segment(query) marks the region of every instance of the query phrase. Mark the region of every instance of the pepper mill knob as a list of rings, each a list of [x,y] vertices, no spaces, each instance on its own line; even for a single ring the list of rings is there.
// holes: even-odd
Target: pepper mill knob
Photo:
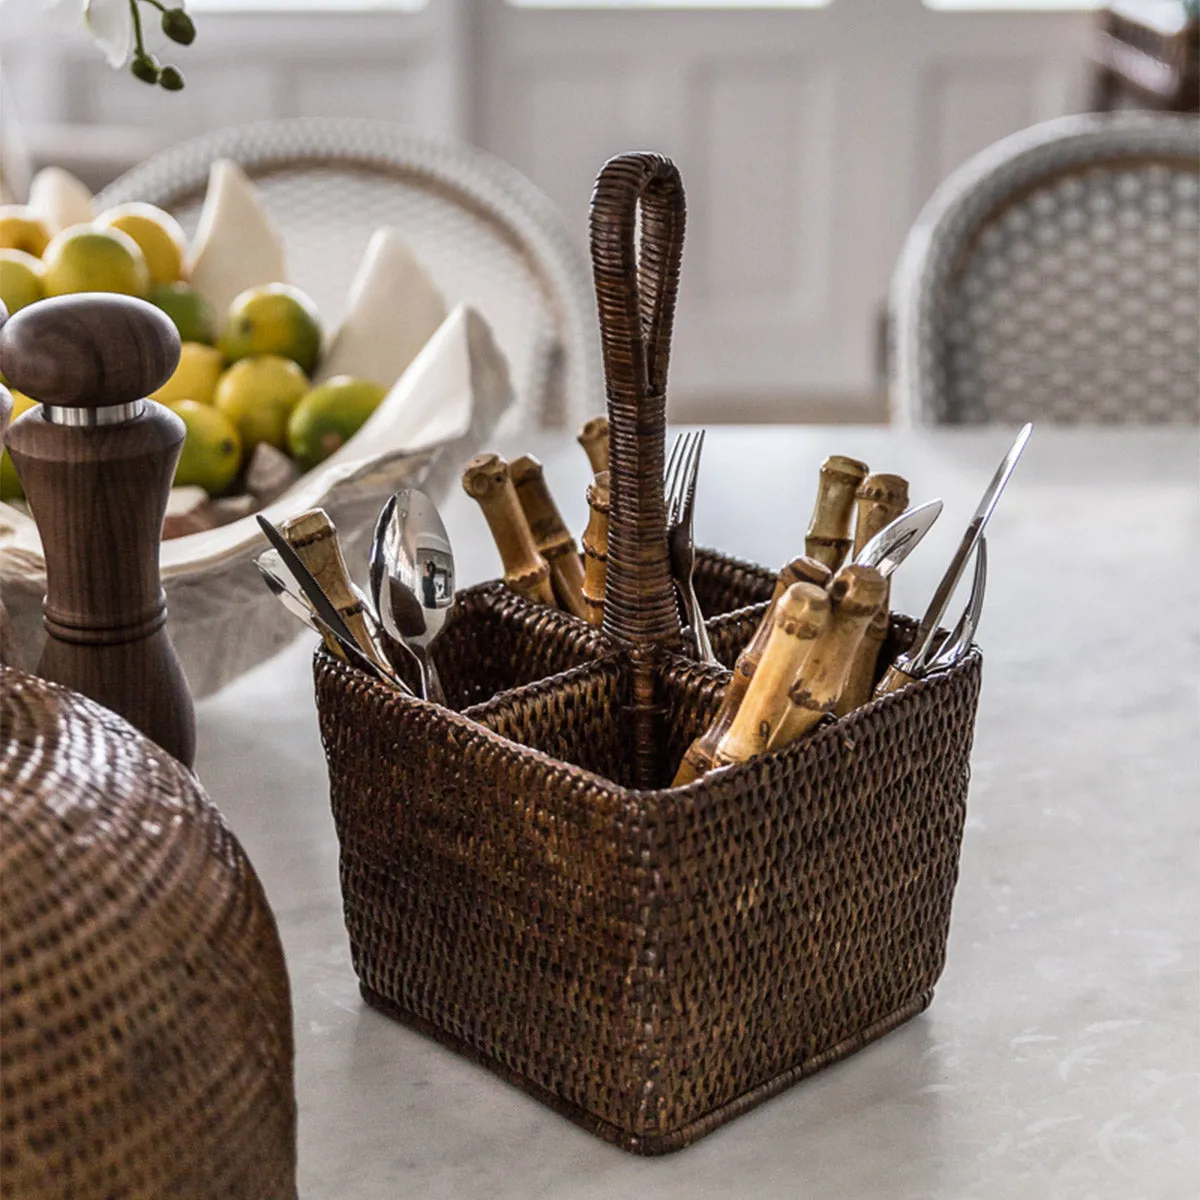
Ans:
[[[48,299],[26,307],[0,330],[0,370],[15,389],[35,398],[49,409],[110,409],[136,404],[168,380],[179,362],[181,342],[175,326],[162,310],[142,300],[106,293],[85,293]],[[85,424],[89,421],[68,419],[60,423]]]
[[[47,638],[36,674],[68,686],[117,712],[186,765],[192,764],[196,722],[190,692],[165,628],[166,606],[159,574],[159,549],[166,506],[185,432],[183,422],[167,408],[144,398],[168,379],[178,363],[181,341],[167,315],[144,301],[104,292],[51,298],[23,308],[0,329],[0,369],[15,387],[41,403],[14,421],[5,440],[42,538],[47,578],[44,619]]]

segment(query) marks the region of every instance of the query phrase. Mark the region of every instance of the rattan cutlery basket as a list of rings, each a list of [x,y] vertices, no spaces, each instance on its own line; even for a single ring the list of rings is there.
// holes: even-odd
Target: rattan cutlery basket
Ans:
[[[677,171],[662,157],[639,153],[611,160],[598,179],[591,208],[593,256],[608,388],[612,501],[604,627],[529,603],[497,582],[462,591],[436,651],[448,708],[406,698],[318,650],[316,688],[341,854],[341,883],[353,960],[367,1002],[471,1056],[600,1136],[641,1154],[675,1151],[812,1072],[857,1050],[926,1007],[943,965],[964,817],[981,660],[975,648],[955,667],[828,723],[803,741],[672,790],[668,785],[685,747],[712,719],[729,673],[686,660],[668,567],[662,482],[667,359],[685,207]],[[716,554],[702,553],[695,581],[717,655],[731,664],[764,612],[775,574]],[[882,663],[912,639],[913,623],[894,617]]]

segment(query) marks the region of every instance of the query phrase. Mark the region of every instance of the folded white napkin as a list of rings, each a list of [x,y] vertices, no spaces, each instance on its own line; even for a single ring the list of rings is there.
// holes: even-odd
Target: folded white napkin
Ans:
[[[329,342],[318,373],[319,381],[343,374],[360,377],[390,389],[447,317],[446,302],[430,276],[395,228],[383,227],[374,232],[350,288],[346,315]]]
[[[214,306],[219,320],[223,321],[232,301],[244,290],[271,283],[287,282],[286,263],[282,236],[264,207],[256,189],[240,167],[230,160],[217,160],[212,164],[205,199],[191,251],[190,282],[194,289]]]
[[[467,459],[485,442],[514,400],[507,362],[483,316],[462,304],[448,316],[358,433],[333,455],[262,512],[276,524],[312,507],[324,507],[338,528],[352,571],[386,496],[403,486],[422,486],[436,501],[443,499]],[[169,613],[168,629],[196,698],[210,694],[278,651],[304,631],[262,584],[251,562],[267,544],[252,515],[222,527],[162,543],[160,562]],[[22,664],[35,666],[42,642],[41,606],[45,588],[45,567],[36,525],[20,511],[0,502],[0,585],[12,619]]]

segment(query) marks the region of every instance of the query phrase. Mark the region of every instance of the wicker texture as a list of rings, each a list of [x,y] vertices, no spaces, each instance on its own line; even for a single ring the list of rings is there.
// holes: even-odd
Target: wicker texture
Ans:
[[[1124,113],[1068,118],[1041,125],[1001,142],[962,167],[936,193],[912,229],[893,282],[893,407],[918,419],[948,423],[1026,422],[1194,422],[1200,417],[1200,124],[1191,117]]]
[[[661,565],[665,347],[682,224],[682,193],[672,166],[655,155],[636,155],[610,162],[597,187],[593,230],[609,386],[614,528],[620,603],[598,631],[570,615],[550,612],[494,584],[463,593],[435,653],[449,706],[434,706],[394,693],[319,650],[315,670],[318,707],[341,851],[341,885],[354,966],[368,1002],[467,1053],[602,1137],[646,1155],[678,1149],[810,1072],[857,1049],[924,1008],[942,968],[963,823],[981,660],[975,649],[954,669],[887,697],[785,749],[715,772],[681,789],[668,786],[685,748],[715,714],[729,673],[682,658],[678,614]],[[707,551],[698,556],[697,585],[721,661],[730,662],[758,625],[775,580],[770,572]],[[642,204],[641,278],[634,282],[632,214]],[[882,662],[912,638],[912,622],[896,620]]]
[[[279,935],[259,881],[236,840],[190,774],[107,709],[57,686],[0,665],[0,920],[4,929],[0,982],[0,1085],[3,1097],[0,1172],[4,1194],[28,1200],[286,1200],[296,1195],[296,1120],[290,995]]]
[[[330,325],[339,319],[349,286],[374,229],[391,224],[409,242],[451,306],[465,301],[485,316],[509,362],[519,410],[529,422],[572,426],[595,409],[602,388],[594,314],[585,265],[558,211],[545,196],[513,168],[465,144],[383,122],[359,119],[303,118],[262,122],[207,134],[166,149],[112,183],[97,198],[98,209],[129,200],[146,200],[171,210],[191,233],[198,219],[211,163],[220,157],[234,160],[249,174],[284,238],[291,281],[311,295]]]

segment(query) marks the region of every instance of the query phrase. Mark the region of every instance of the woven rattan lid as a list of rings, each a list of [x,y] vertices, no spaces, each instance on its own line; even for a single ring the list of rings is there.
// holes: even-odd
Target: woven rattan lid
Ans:
[[[0,665],[0,1117],[0,1172],[6,1196],[36,1197],[279,1200],[296,1195],[292,1024],[288,982],[277,928],[259,881],[238,842],[191,774],[112,712],[68,690]]]

